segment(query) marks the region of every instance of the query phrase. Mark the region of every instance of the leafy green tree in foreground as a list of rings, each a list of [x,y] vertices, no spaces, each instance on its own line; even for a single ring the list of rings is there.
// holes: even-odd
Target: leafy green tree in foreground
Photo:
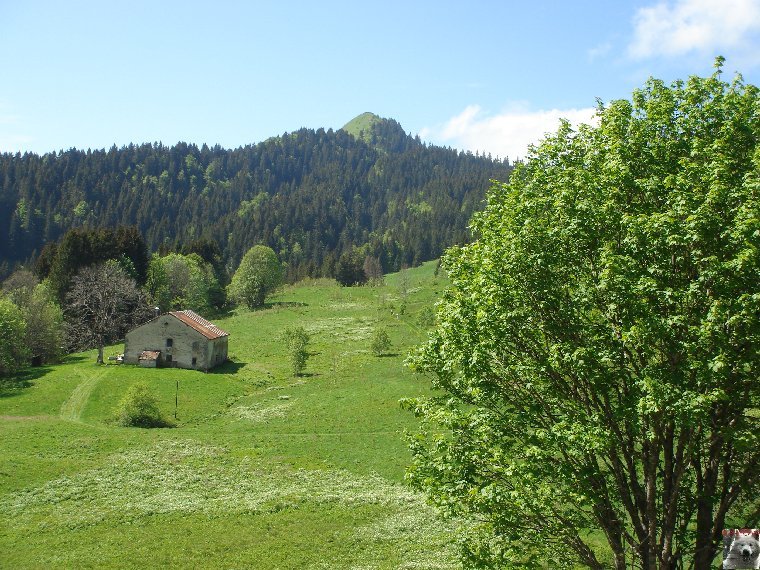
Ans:
[[[243,303],[250,308],[262,307],[266,297],[283,284],[283,270],[275,252],[267,246],[258,245],[252,247],[244,256],[237,270],[233,276],[228,291],[229,297],[239,303]]]
[[[720,80],[720,59],[716,75],[667,85],[652,79],[628,101],[621,100],[599,109],[599,125],[573,132],[567,123],[544,141],[514,173],[509,184],[493,184],[485,211],[474,218],[477,242],[448,252],[444,261],[452,283],[438,311],[439,326],[411,361],[413,368],[430,374],[442,396],[406,402],[424,420],[422,432],[412,440],[414,461],[408,477],[448,511],[473,520],[465,550],[470,566],[540,567],[547,559],[556,567],[626,568],[626,558],[642,569],[710,568],[725,526],[758,526],[760,486],[760,381],[760,130],[758,89],[737,78],[730,85]]]

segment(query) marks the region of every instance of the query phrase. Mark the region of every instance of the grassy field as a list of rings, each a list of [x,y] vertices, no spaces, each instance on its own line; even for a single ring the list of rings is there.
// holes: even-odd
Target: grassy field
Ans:
[[[405,370],[402,363],[410,347],[426,338],[417,318],[443,289],[431,264],[387,277],[385,286],[341,289],[332,282],[316,281],[289,288],[271,299],[266,309],[254,312],[240,311],[214,322],[230,333],[230,362],[209,374],[175,369],[150,370],[129,366],[95,366],[95,352],[73,355],[62,365],[32,369],[25,378],[0,385],[0,568],[181,567],[272,568],[456,568],[456,551],[448,524],[402,483],[409,455],[403,440],[403,429],[413,427],[415,419],[399,408],[398,399],[425,392],[426,382]],[[117,427],[113,422],[115,406],[130,385],[145,380],[159,399],[163,414],[174,420],[177,427],[153,430]],[[302,325],[311,335],[310,356],[304,376],[293,378],[279,334],[287,325]],[[385,325],[394,344],[390,355],[375,357],[369,347],[375,327]],[[114,355],[123,349],[118,344],[106,352]]]

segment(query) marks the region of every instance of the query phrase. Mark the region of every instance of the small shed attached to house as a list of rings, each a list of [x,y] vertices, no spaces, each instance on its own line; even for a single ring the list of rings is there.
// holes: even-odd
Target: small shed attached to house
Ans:
[[[143,367],[156,368],[161,356],[161,351],[147,351],[142,351],[138,357],[138,364]]]
[[[128,332],[125,338],[124,362],[148,367],[163,366],[202,370],[208,370],[226,361],[228,353],[228,333],[208,321],[191,310],[173,311],[160,315]]]

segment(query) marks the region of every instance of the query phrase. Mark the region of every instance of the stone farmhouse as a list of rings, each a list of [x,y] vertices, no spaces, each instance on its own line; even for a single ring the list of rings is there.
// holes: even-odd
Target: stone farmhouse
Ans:
[[[136,364],[147,367],[176,367],[206,371],[226,361],[228,353],[228,333],[203,318],[191,310],[170,312],[160,315],[128,332],[125,337],[124,362],[130,364]]]

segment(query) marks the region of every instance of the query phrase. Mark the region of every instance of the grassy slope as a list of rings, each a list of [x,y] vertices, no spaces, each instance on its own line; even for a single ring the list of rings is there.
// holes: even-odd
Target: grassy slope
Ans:
[[[290,568],[442,568],[455,566],[450,530],[422,500],[402,484],[403,470],[410,457],[401,435],[415,420],[398,407],[399,398],[424,392],[426,381],[414,377],[401,366],[407,350],[426,335],[416,324],[416,314],[442,290],[431,263],[408,272],[407,277],[388,276],[385,287],[347,289],[320,282],[290,288],[275,297],[267,310],[238,313],[216,323],[230,332],[231,363],[209,374],[174,369],[148,370],[127,366],[96,367],[93,353],[72,356],[62,365],[32,371],[28,385],[0,393],[0,567],[137,567],[174,566]],[[109,423],[115,406],[130,384],[147,380],[167,417],[173,417],[176,386],[179,394],[176,428],[156,430],[119,428]],[[312,334],[311,355],[304,377],[291,378],[279,333],[290,324],[301,324]],[[393,341],[393,355],[377,358],[369,350],[370,335],[379,322],[386,326]],[[398,316],[402,289],[407,289],[406,313]]]
[[[375,124],[383,120],[378,116],[370,112],[365,112],[356,117],[343,126],[342,129],[357,138],[363,138],[364,140],[368,140],[371,127]]]

